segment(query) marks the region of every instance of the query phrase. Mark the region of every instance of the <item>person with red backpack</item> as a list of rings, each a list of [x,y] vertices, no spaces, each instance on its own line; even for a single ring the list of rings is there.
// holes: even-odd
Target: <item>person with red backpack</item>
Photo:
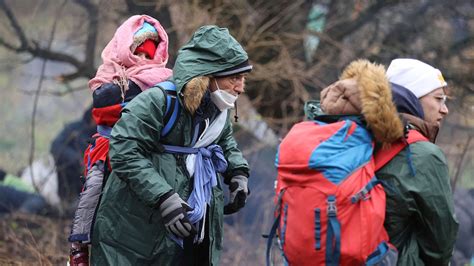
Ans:
[[[92,115],[97,125],[97,133],[92,138],[91,144],[87,148],[84,155],[85,180],[73,221],[71,232],[68,239],[71,244],[69,265],[89,265],[89,246],[91,242],[92,228],[102,189],[111,170],[108,157],[110,132],[112,128],[119,119],[121,111],[125,105],[141,92],[164,82],[171,76],[172,70],[165,68],[168,58],[168,37],[164,29],[156,19],[145,15],[135,15],[126,20],[116,31],[112,39],[103,50],[102,55],[103,63],[99,68],[95,77],[89,81],[89,87],[93,92],[93,104]]]
[[[398,92],[394,92],[396,106],[392,101],[391,86],[388,81],[384,67],[360,59],[352,63],[343,71],[340,80],[321,91],[321,103],[310,102],[304,107],[309,120],[294,126],[280,144],[276,161],[278,172],[276,191],[276,219],[270,234],[267,252],[267,264],[270,264],[270,249],[273,235],[278,233],[279,243],[285,261],[292,265],[444,265],[449,262],[457,229],[445,160],[439,148],[428,141],[430,135],[420,130],[407,120],[400,120],[398,111],[404,111],[398,99]],[[430,105],[426,104],[427,117],[440,118],[430,112]],[[412,104],[404,107],[412,109]]]
[[[459,225],[455,213],[452,193],[447,162],[442,150],[434,144],[442,121],[448,113],[448,109],[446,105],[446,97],[447,84],[439,70],[419,60],[406,58],[400,58],[392,61],[387,70],[386,74],[392,88],[394,103],[409,129],[419,132],[429,141],[417,142],[406,148],[384,167],[376,173],[379,178],[386,181],[393,190],[386,190],[387,196],[387,208],[385,226],[392,242],[397,248],[399,252],[399,265],[449,265],[450,259],[452,255]],[[408,155],[411,159],[411,164],[406,164]]]
[[[352,63],[344,70],[339,81],[321,91],[321,103],[307,103],[306,110],[310,120],[299,123],[292,127],[279,146],[275,163],[278,171],[276,190],[276,218],[269,237],[269,247],[271,247],[274,234],[278,233],[279,243],[285,260],[291,265],[395,265],[397,260],[397,249],[390,243],[388,235],[383,225],[385,216],[385,192],[375,174],[379,166],[373,157],[376,141],[386,147],[403,137],[403,125],[392,102],[389,86],[382,66],[372,64],[365,60],[359,60]],[[267,264],[270,264],[270,249],[267,249]],[[388,153],[383,158],[394,156]]]

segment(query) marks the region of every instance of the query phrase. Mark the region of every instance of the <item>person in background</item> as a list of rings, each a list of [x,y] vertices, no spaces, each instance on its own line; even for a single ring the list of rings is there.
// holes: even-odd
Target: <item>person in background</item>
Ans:
[[[474,188],[468,189],[457,185],[454,194],[455,209],[456,215],[459,221],[459,230],[454,252],[453,257],[451,261],[451,265],[455,266],[474,265],[474,208],[473,210],[474,202]]]
[[[163,115],[166,109],[164,92],[157,90],[149,90],[140,94],[123,110],[121,118],[113,128],[110,140],[110,160],[112,171],[104,189],[93,230],[91,260],[94,265],[218,265],[223,243],[223,215],[235,213],[244,206],[249,192],[248,187],[249,167],[234,139],[230,113],[239,95],[244,92],[246,73],[252,70],[247,54],[240,44],[232,37],[227,29],[214,26],[203,26],[194,33],[190,41],[180,49],[173,70],[172,80],[176,87],[180,112],[173,129],[166,137],[160,138],[160,133],[163,129]],[[230,191],[229,203],[224,206],[223,185],[220,179],[221,174]]]
[[[47,209],[48,205],[45,199],[35,191],[35,188],[18,177],[7,173],[2,169],[0,169],[0,215],[15,212],[20,212],[30,214],[40,214]]]
[[[447,84],[439,70],[419,60],[406,58],[400,58],[392,61],[387,70],[386,75],[392,87],[393,100],[408,129],[413,129],[419,132],[429,140],[414,143],[410,145],[401,152],[384,167],[376,173],[378,178],[386,181],[390,189],[386,189],[387,199],[385,226],[390,237],[390,241],[396,246],[399,252],[398,265],[448,265],[452,255],[458,229],[458,222],[454,212],[453,197],[451,188],[447,162],[442,150],[434,144],[442,121],[449,112],[446,103],[447,97],[446,93]]]
[[[110,130],[120,117],[120,113],[123,107],[137,95],[158,83],[167,80],[173,72],[165,67],[168,59],[168,35],[157,20],[145,15],[135,15],[126,20],[116,31],[112,39],[103,50],[102,55],[103,64],[99,68],[95,77],[89,81],[89,86],[93,93],[93,104],[92,115],[97,126],[97,132],[92,139],[84,154],[85,180],[73,221],[71,233],[68,239],[71,243],[70,258],[70,265],[89,265],[89,245],[91,241],[92,227],[101,192],[108,175],[111,171],[108,158]]]
[[[56,167],[58,188],[57,193],[61,201],[60,208],[66,213],[70,213],[77,201],[77,195],[79,194],[82,185],[80,179],[83,167],[83,151],[87,146],[91,136],[96,132],[96,125],[92,118],[92,108],[87,108],[84,112],[81,118],[66,125],[53,140],[50,147],[50,152],[53,158]]]

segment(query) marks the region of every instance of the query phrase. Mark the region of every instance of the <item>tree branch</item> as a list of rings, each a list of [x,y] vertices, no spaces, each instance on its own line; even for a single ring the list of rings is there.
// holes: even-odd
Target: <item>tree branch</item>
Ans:
[[[26,36],[23,31],[16,18],[9,6],[6,4],[4,0],[0,0],[0,7],[2,8],[11,24],[14,30],[15,30],[20,41],[20,47],[16,49],[22,50],[25,50],[28,46],[28,42]]]
[[[471,47],[473,45],[474,41],[474,35],[471,35],[458,41],[452,45],[451,46],[449,49],[449,53],[452,54],[458,54],[459,52],[459,50],[461,50],[467,47]]]
[[[335,26],[331,28],[328,28],[326,34],[328,34],[332,39],[337,40],[341,40],[348,35],[356,31],[367,23],[373,20],[373,18],[377,16],[378,12],[382,9],[399,3],[401,1],[394,1],[378,0],[377,2],[366,9],[362,12],[360,14],[355,20],[346,20],[342,23],[340,23]]]
[[[31,143],[29,157],[29,163],[31,175],[31,179],[33,186],[38,193],[39,189],[35,181],[33,168],[33,164],[35,148],[35,133],[36,113],[38,105],[40,92],[42,87],[42,83],[44,79],[44,75],[45,73],[47,60],[44,59],[41,70],[41,73],[34,99],[32,114],[31,129]],[[50,34],[50,38],[48,41],[47,47],[48,51],[51,48],[52,42],[54,38],[54,34],[56,30],[57,23],[60,16],[58,15],[55,20]],[[61,14],[63,9],[68,1],[64,0],[60,7],[59,6],[58,14]]]
[[[85,50],[85,58],[84,65],[94,67],[94,63],[96,43],[97,39],[98,29],[98,16],[99,14],[97,5],[93,4],[88,0],[75,0],[75,3],[81,6],[85,9],[88,14],[88,29],[86,45]]]
[[[145,14],[153,17],[158,20],[163,27],[167,32],[169,41],[168,42],[169,46],[168,51],[169,54],[168,65],[174,65],[176,54],[179,48],[179,44],[178,37],[175,31],[169,30],[173,28],[170,11],[169,9],[170,5],[160,5],[157,11],[158,2],[153,0],[143,0],[139,1],[135,0],[125,0],[127,8],[128,14]]]
[[[35,44],[35,47],[29,46],[27,47],[26,51],[27,51],[36,57],[37,57],[48,60],[54,61],[58,61],[71,64],[77,68],[83,67],[83,63],[76,58],[67,54],[52,51],[50,48],[43,48],[38,45]]]
[[[474,135],[469,135],[464,146],[461,156],[459,159],[457,166],[456,173],[453,180],[452,185],[452,189],[454,192],[456,188],[456,184],[458,183],[460,177],[464,171],[463,162],[464,162],[468,152],[471,142],[474,137]]]
[[[12,44],[7,43],[4,39],[0,37],[0,45],[1,45],[8,49],[12,51],[16,51],[14,52],[18,51],[18,48],[16,47]]]
[[[54,61],[66,63],[71,65],[78,70],[75,72],[61,76],[60,79],[64,81],[69,81],[79,77],[83,77],[92,78],[95,74],[96,70],[94,66],[95,50],[97,37],[98,17],[98,8],[88,0],[77,0],[74,2],[83,7],[88,13],[89,20],[88,35],[85,51],[85,60],[82,61],[75,57],[65,53],[53,51],[52,52],[51,47],[42,47],[35,41],[28,41],[24,32],[11,9],[5,2],[4,0],[0,0],[0,7],[5,13],[20,42],[19,46],[9,43],[0,37],[0,45],[12,51],[19,53],[25,52],[30,54],[34,57]]]
[[[428,1],[421,4],[416,8],[404,15],[402,22],[396,23],[384,37],[380,44],[383,49],[380,53],[374,56],[376,61],[380,61],[383,62],[406,53],[402,50],[406,48],[405,43],[412,39],[414,35],[420,34],[416,30],[417,28],[424,27],[428,22],[425,17],[425,14],[432,3]]]
[[[64,84],[66,88],[65,90],[54,89],[48,88],[50,89],[42,89],[40,93],[38,93],[42,96],[55,96],[60,97],[68,94],[73,92],[85,90],[88,88],[83,86],[82,85],[77,87],[72,87],[66,83]],[[19,89],[23,94],[28,95],[36,95],[36,91],[30,91],[23,89]]]
[[[85,77],[89,79],[93,78],[96,74],[96,70],[94,67],[90,66],[84,66],[80,68],[75,72],[67,74],[64,74],[59,77],[60,80],[65,82],[74,80],[74,79],[82,77]]]
[[[156,11],[157,1],[149,0],[138,1],[134,0],[125,0],[125,2],[127,6],[127,10],[128,10],[130,14],[144,14],[152,16],[156,15]]]

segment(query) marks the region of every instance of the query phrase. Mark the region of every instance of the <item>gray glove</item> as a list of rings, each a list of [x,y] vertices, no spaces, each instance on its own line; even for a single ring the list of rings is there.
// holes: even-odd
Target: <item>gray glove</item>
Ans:
[[[182,238],[193,236],[196,234],[196,228],[191,224],[186,215],[186,211],[191,211],[192,209],[185,201],[181,199],[177,193],[167,193],[162,197],[165,197],[159,207],[163,221],[167,230],[172,233],[176,236]]]
[[[249,194],[248,185],[248,177],[241,175],[237,175],[232,177],[229,183],[229,187],[230,195],[229,202],[224,208],[224,214],[230,214],[234,213],[238,211],[245,206],[246,200]]]

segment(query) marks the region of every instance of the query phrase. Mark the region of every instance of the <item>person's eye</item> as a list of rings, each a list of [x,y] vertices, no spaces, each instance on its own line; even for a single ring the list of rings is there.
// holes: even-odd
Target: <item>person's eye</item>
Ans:
[[[438,95],[440,96],[435,96],[435,99],[439,101],[439,102],[443,104],[446,103],[447,97],[447,95]]]

